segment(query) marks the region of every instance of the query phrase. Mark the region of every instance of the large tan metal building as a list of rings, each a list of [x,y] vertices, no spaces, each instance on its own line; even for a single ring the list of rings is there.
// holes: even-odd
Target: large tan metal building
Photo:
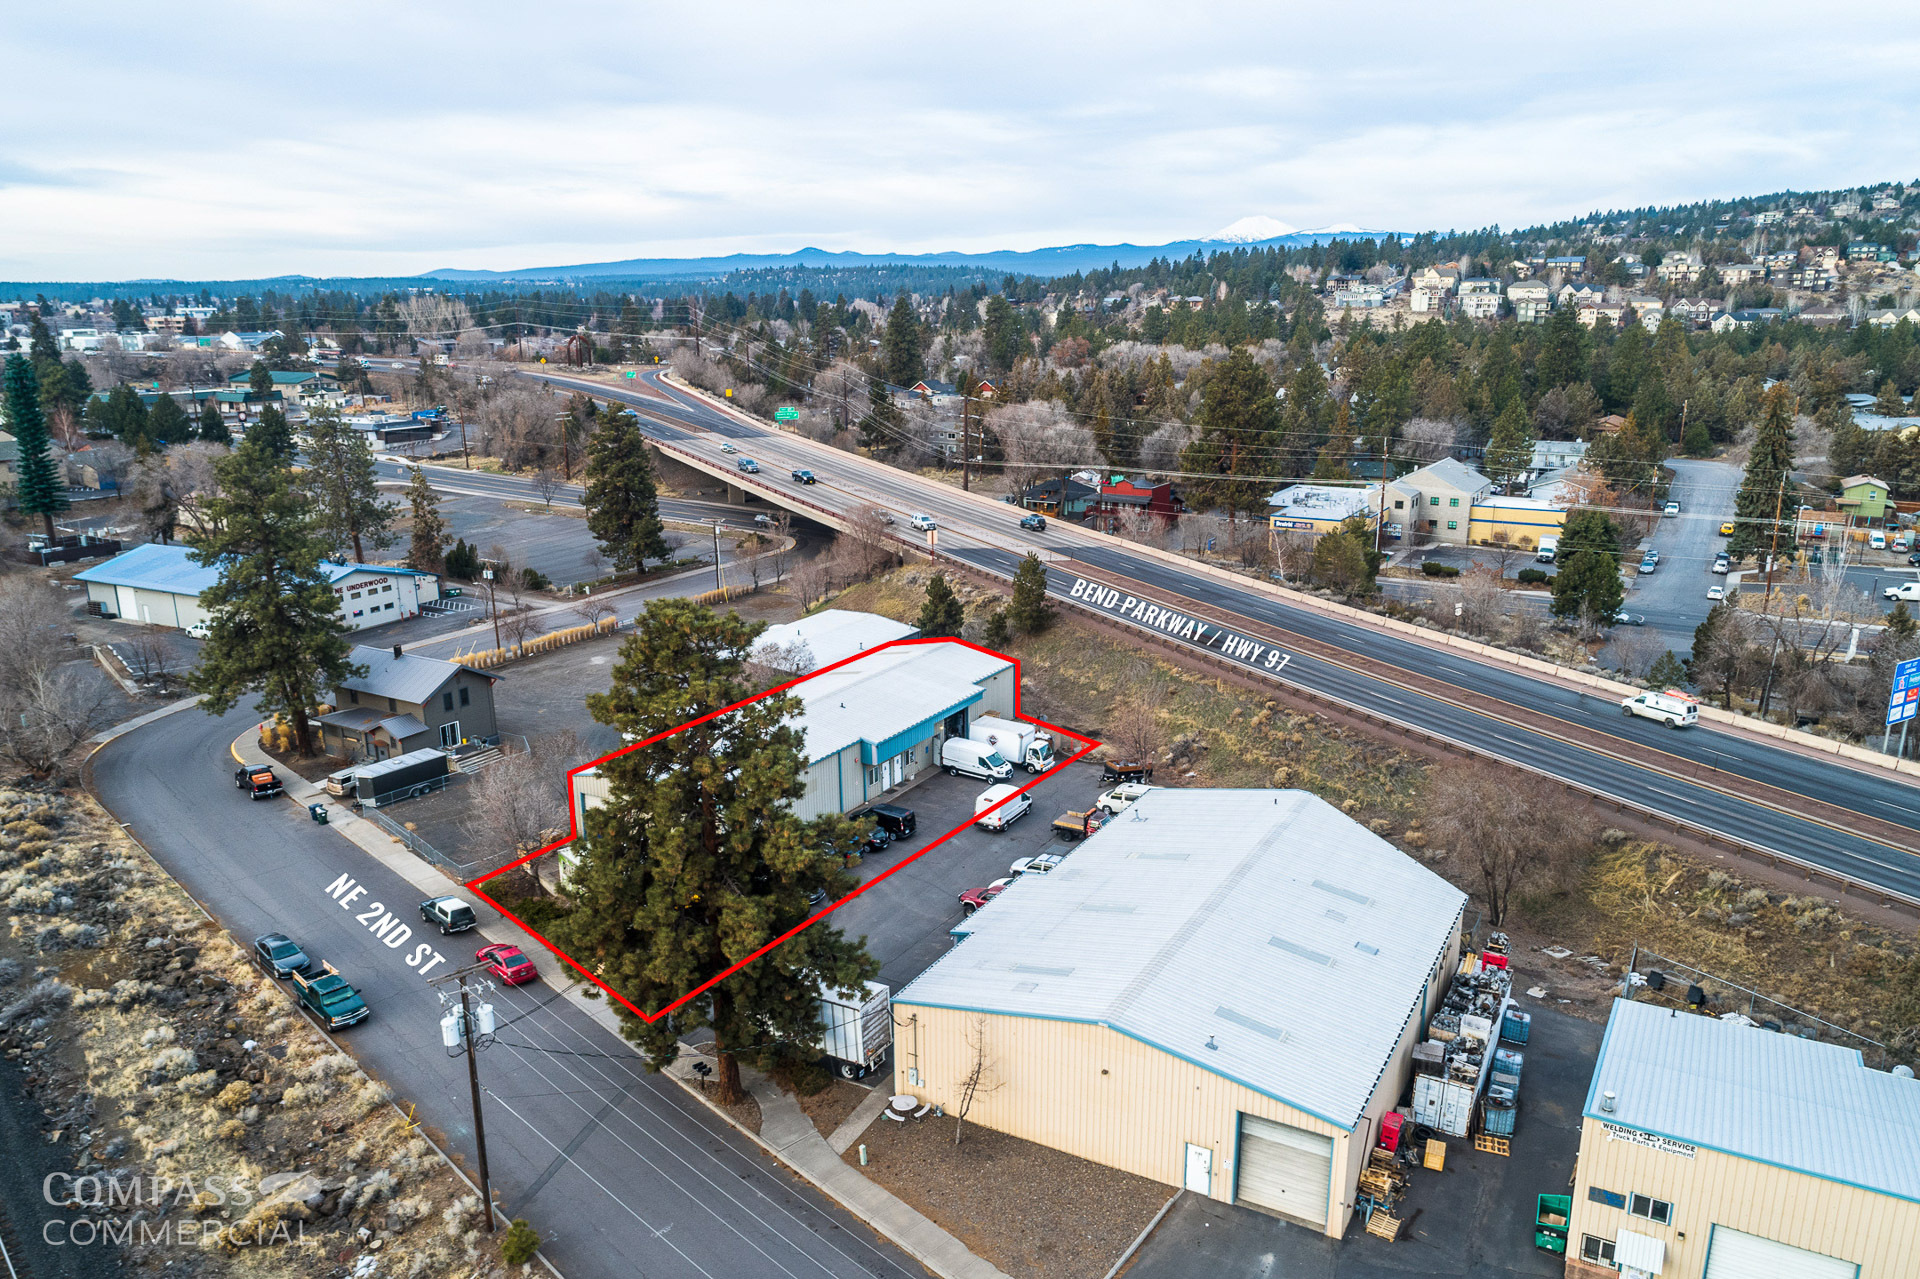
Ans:
[[[1570,1279],[1612,1279],[1618,1273],[1676,1279],[1905,1279],[1920,1273],[1920,1080],[1867,1067],[1857,1050],[1644,1003],[1621,1000],[1614,1005],[1586,1105],[1573,1195],[1567,1270]]]
[[[1295,790],[1152,790],[1046,874],[1021,877],[969,920],[957,945],[896,996],[895,1089],[957,1110],[978,1073],[967,1120],[1222,1201],[1247,1205],[1339,1237],[1350,1219],[1356,1185],[1380,1122],[1407,1088],[1411,1051],[1457,964],[1464,894],[1318,798]]]

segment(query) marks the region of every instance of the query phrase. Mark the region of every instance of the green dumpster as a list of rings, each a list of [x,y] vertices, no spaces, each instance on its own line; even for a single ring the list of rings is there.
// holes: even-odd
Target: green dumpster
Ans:
[[[1566,1254],[1572,1200],[1570,1195],[1542,1195],[1537,1196],[1535,1248],[1559,1255]]]

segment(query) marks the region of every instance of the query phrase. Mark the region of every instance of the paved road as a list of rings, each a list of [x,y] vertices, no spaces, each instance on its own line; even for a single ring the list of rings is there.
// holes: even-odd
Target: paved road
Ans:
[[[779,495],[791,466],[810,466],[822,479],[796,498],[844,508],[876,501],[899,515],[924,510],[940,517],[939,548],[1004,576],[1028,546],[1126,575],[1170,594],[1200,601],[1404,670],[1534,710],[1544,710],[1618,739],[1620,748],[1708,779],[1717,768],[1778,787],[1786,804],[1797,796],[1836,804],[1920,833],[1920,791],[1900,777],[1857,770],[1707,726],[1675,734],[1648,721],[1621,716],[1617,707],[1515,669],[1441,650],[1136,554],[1122,543],[1055,523],[1039,536],[1018,531],[1016,509],[984,504],[943,485],[790,434],[750,427],[669,388],[637,392],[595,384],[594,394],[636,407],[648,429],[685,443],[692,427],[708,425],[731,441],[750,440],[768,488]],[[1920,897],[1920,859],[1874,841],[1781,815],[1777,809],[1715,790],[1703,782],[1677,781],[1661,770],[1567,744],[1332,663],[1302,658],[1291,662],[1279,677],[1349,702],[1426,724],[1447,735],[1600,787],[1683,821],[1712,822],[1727,834],[1794,856],[1806,857],[1881,887]],[[1056,562],[1049,581],[1056,595],[1072,589],[1070,562]],[[1711,471],[1700,481],[1703,503],[1713,482]]]
[[[1669,464],[1676,474],[1669,495],[1683,507],[1680,516],[1662,518],[1646,542],[1662,557],[1654,574],[1639,577],[1629,568],[1625,610],[1646,616],[1646,627],[1657,632],[1668,647],[1684,655],[1690,651],[1694,631],[1713,606],[1706,594],[1709,586],[1726,582],[1710,572],[1715,553],[1726,545],[1718,531],[1722,521],[1731,518],[1741,474],[1739,468],[1725,463],[1674,458]]]
[[[502,1207],[540,1229],[548,1254],[569,1279],[730,1279],[735,1276],[918,1278],[923,1269],[776,1165],[669,1081],[648,1074],[625,1044],[543,983],[493,995],[501,1019],[497,1045],[481,1057],[491,1170]],[[313,825],[289,802],[250,803],[232,788],[228,743],[254,719],[242,710],[218,719],[188,710],[136,730],[107,745],[94,758],[95,785],[106,804],[237,938],[282,929],[340,968],[365,994],[374,1015],[341,1035],[346,1047],[472,1159],[466,1063],[446,1057],[439,1041],[437,999],[403,959],[413,945],[391,950],[357,921],[358,907],[378,899],[405,917],[422,895],[338,833]],[[369,889],[352,913],[330,898],[326,887],[344,873]],[[422,936],[455,963],[471,955],[476,939]]]

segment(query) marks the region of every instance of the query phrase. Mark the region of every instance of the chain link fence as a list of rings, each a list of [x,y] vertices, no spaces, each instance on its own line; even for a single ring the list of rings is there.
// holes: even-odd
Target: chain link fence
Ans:
[[[1739,1016],[1764,1029],[1832,1043],[1859,1050],[1868,1065],[1885,1070],[1896,1063],[1889,1047],[1881,1042],[1828,1021],[1741,984],[1635,945],[1623,983],[1623,997],[1675,1008],[1687,1008],[1724,1019]]]

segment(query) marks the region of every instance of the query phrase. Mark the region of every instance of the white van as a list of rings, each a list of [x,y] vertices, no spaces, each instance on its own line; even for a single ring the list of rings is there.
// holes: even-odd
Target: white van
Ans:
[[[1637,715],[1663,722],[1670,728],[1678,729],[1695,725],[1698,718],[1698,699],[1676,688],[1660,692],[1650,691],[1622,701],[1621,705],[1624,713],[1631,716]]]
[[[989,788],[976,799],[975,811],[979,826],[995,832],[1004,831],[1011,823],[1027,813],[1032,807],[1030,796],[1009,785],[997,785]],[[1004,800],[1008,802],[985,816],[979,816]]]
[[[950,776],[964,775],[984,780],[1000,781],[1012,776],[1012,766],[989,744],[961,738],[950,738],[942,745],[941,764]]]
[[[1880,531],[1872,531],[1869,536],[1869,547],[1874,550],[1885,550],[1887,545],[1885,534]]]

